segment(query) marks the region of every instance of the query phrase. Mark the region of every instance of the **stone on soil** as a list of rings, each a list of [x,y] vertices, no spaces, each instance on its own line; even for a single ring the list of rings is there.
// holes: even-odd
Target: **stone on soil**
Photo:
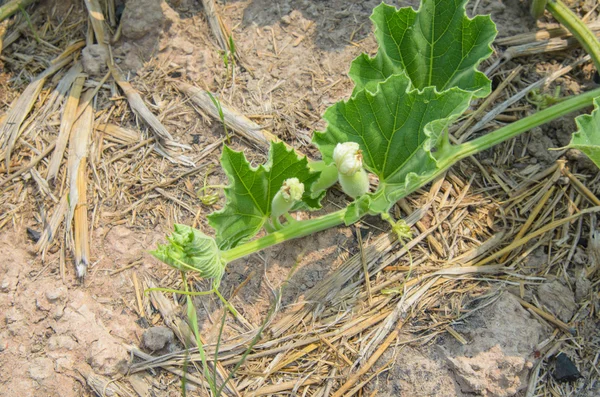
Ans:
[[[154,327],[146,330],[142,336],[142,343],[145,348],[151,351],[158,351],[169,347],[173,343],[174,339],[174,334],[172,330],[166,327],[159,326],[161,327]]]
[[[551,282],[542,284],[538,289],[538,296],[541,304],[548,308],[556,317],[565,322],[569,322],[573,316],[577,308],[574,295],[570,288],[564,285],[559,280],[555,280]]]

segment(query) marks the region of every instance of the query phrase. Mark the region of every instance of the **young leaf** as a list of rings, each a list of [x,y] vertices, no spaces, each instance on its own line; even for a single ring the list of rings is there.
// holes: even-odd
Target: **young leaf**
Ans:
[[[594,98],[594,111],[589,115],[582,115],[575,118],[576,123],[578,127],[578,131],[574,133],[568,146],[570,148],[578,149],[584,153],[600,168],[600,97]]]
[[[270,217],[272,200],[286,179],[294,177],[304,184],[305,192],[301,199],[305,208],[315,209],[320,207],[319,203],[322,195],[315,198],[311,197],[311,186],[318,178],[320,174],[311,172],[306,157],[300,158],[293,149],[287,149],[283,143],[272,143],[267,163],[256,168],[251,166],[242,152],[237,152],[225,146],[222,156],[221,162],[230,182],[230,186],[225,189],[226,205],[222,210],[210,214],[208,218],[210,225],[216,229],[216,239],[221,249],[230,249],[242,241],[256,235]]]
[[[466,16],[465,9],[466,0],[423,0],[420,9],[416,11],[409,7],[398,9],[383,3],[374,9],[371,19],[376,27],[375,34],[379,47],[377,55],[373,58],[363,54],[353,61],[349,74],[356,84],[355,93],[365,88],[374,91],[378,82],[384,81],[390,76],[404,71],[409,77],[414,88],[422,89],[433,85],[439,92],[454,87],[472,92],[477,97],[485,97],[490,93],[491,87],[490,80],[482,73],[476,70],[480,62],[492,53],[491,44],[497,32],[495,25],[489,16],[480,16],[470,19]]]
[[[391,194],[393,190],[404,187],[409,176],[413,178],[437,170],[436,160],[431,153],[431,149],[440,143],[444,129],[454,120],[467,109],[471,94],[455,87],[439,93],[432,86],[422,90],[411,90],[410,80],[403,73],[391,77],[379,85],[375,94],[363,89],[346,102],[340,102],[328,109],[323,117],[329,124],[325,132],[316,132],[313,140],[318,146],[326,163],[332,162],[333,150],[338,142],[357,142],[362,150],[363,161],[367,169],[379,177],[379,194],[385,189],[385,195]],[[382,212],[386,208],[380,208],[375,212]],[[356,209],[359,216],[361,211]]]
[[[201,277],[220,280],[223,274],[226,263],[221,257],[221,253],[214,239],[204,234],[198,230],[185,225],[175,224],[173,234],[168,237],[169,244],[158,246],[157,250],[151,252],[152,255],[163,262],[181,271],[195,271],[199,273]]]

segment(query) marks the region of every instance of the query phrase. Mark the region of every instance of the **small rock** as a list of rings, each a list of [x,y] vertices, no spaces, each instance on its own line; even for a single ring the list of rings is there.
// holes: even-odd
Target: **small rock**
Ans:
[[[53,303],[64,297],[65,291],[63,288],[57,288],[59,289],[50,290],[46,292],[46,298],[48,302]]]
[[[142,343],[145,348],[151,351],[158,351],[169,347],[173,343],[174,339],[174,332],[169,328],[160,326],[151,328],[145,331],[142,336]]]
[[[577,306],[573,292],[559,281],[557,280],[548,283],[544,283],[539,287],[537,292],[541,303],[551,310],[554,315],[564,322],[569,322],[573,316],[577,308]]]
[[[563,353],[559,353],[555,358],[554,363],[554,368],[552,373],[555,379],[559,382],[572,382],[580,378],[581,374],[574,364],[567,355]]]
[[[598,171],[598,166],[586,155],[582,152],[576,149],[571,149],[566,152],[567,159],[571,161],[576,162],[579,170],[586,170],[596,172]]]
[[[98,75],[106,73],[107,69],[107,63],[108,55],[106,50],[103,46],[99,45],[87,45],[82,51],[82,62],[83,68],[85,72],[91,75]]]
[[[165,17],[163,10],[161,6],[162,0],[128,0],[126,4],[121,21],[122,29],[122,33],[125,38],[134,40],[141,39],[153,32],[161,31]]]
[[[48,378],[54,374],[54,365],[52,360],[48,358],[44,357],[38,357],[33,360],[29,368],[29,374],[31,378],[37,381],[41,381]]]
[[[285,25],[288,25],[292,23],[290,15],[286,15],[281,18],[281,23]]]
[[[38,231],[34,229],[27,227],[26,232],[27,230],[27,236],[35,243],[37,243],[41,236],[41,232]]]
[[[497,344],[487,352],[483,352],[473,357],[448,357],[449,364],[453,369],[456,378],[461,387],[461,391],[492,397],[507,397],[515,395],[517,392],[526,386],[526,379],[528,371],[533,365],[521,357],[506,355]]]
[[[194,50],[194,45],[188,41],[184,40],[182,40],[180,44],[180,48],[187,54],[189,55],[193,54]]]
[[[56,320],[58,320],[63,317],[64,313],[64,306],[56,306],[52,312],[52,317]]]

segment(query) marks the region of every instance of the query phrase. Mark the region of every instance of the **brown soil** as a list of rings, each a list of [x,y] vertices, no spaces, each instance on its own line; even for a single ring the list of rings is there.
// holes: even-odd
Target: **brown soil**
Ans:
[[[199,213],[193,212],[157,193],[133,211],[124,210],[137,199],[130,196],[148,176],[170,175],[174,166],[154,154],[145,153],[150,159],[145,165],[118,163],[118,170],[97,185],[128,189],[103,201],[93,198],[91,264],[84,282],[76,279],[70,253],[57,241],[43,258],[34,251],[34,244],[27,236],[27,228],[42,229],[34,184],[21,179],[0,211],[10,211],[23,201],[25,205],[0,230],[0,395],[93,396],[87,382],[90,373],[117,378],[126,373],[131,357],[126,347],[140,346],[142,333],[147,328],[164,322],[145,297],[141,308],[136,297],[145,274],[151,274],[161,287],[180,288],[179,275],[148,255],[175,222],[193,224],[210,234],[204,218],[213,208],[201,205],[193,193],[204,184],[203,172],[181,181],[169,191]],[[379,1],[253,0],[233,1],[217,6],[233,33],[240,56],[233,81],[217,49],[199,1],[127,0],[121,39],[113,46],[113,55],[120,66],[129,72],[134,85],[157,110],[175,103],[177,111],[164,111],[162,121],[179,141],[199,150],[223,137],[222,127],[170,98],[174,91],[165,81],[178,78],[215,91],[227,102],[306,154],[316,153],[308,144],[313,130],[324,127],[319,117],[330,104],[349,96],[353,86],[346,74],[350,63],[360,52],[375,53],[376,47],[368,17]],[[523,393],[540,344],[555,330],[523,308],[515,297],[520,291],[503,291],[493,303],[453,326],[469,342],[465,346],[446,333],[429,338],[427,343],[410,343],[424,334],[411,328],[400,335],[398,349],[390,348],[380,360],[381,365],[390,361],[394,364],[365,385],[364,393],[377,391],[379,396],[488,396],[507,397]],[[283,245],[229,265],[221,289],[226,297],[245,283],[231,302],[253,327],[259,327],[269,309],[273,288],[280,286],[294,270],[281,302],[282,313],[292,311],[304,295],[350,256],[358,252],[357,228],[337,228]],[[582,325],[586,338],[598,340],[597,315],[582,300],[597,295],[598,283],[591,287],[580,281],[577,286],[549,280],[545,285],[529,289],[555,315],[568,323],[578,311],[596,318]],[[531,139],[517,141],[508,163],[493,165],[505,169],[517,162],[523,167],[554,162],[563,153],[547,152],[546,148],[564,146],[565,132],[573,130],[572,116],[531,132]],[[536,24],[529,19],[526,2],[481,0],[477,13],[491,13],[502,37],[535,30]],[[214,343],[223,306],[213,296],[195,299],[202,332]],[[149,376],[136,375],[151,395],[180,395],[179,378],[160,371]],[[478,296],[498,290],[494,284],[464,294],[464,307],[476,307]],[[589,83],[579,76],[556,80],[569,94]],[[260,162],[265,154],[235,138],[231,146]],[[65,2],[45,1],[41,6],[53,19],[65,12]],[[536,58],[542,69],[551,70],[570,53]],[[0,92],[0,107],[5,110],[23,84],[16,84],[10,93]],[[327,196],[326,210],[333,210],[346,199],[336,191]],[[373,218],[361,226],[376,236],[385,225]],[[223,337],[233,337],[248,330],[234,321]],[[118,115],[129,128],[137,129],[134,115],[125,111]],[[0,87],[6,87],[8,76],[19,73],[8,66],[0,72]],[[207,179],[210,184],[225,183],[223,173],[217,170]],[[95,69],[93,55],[85,71],[102,77],[105,71]],[[577,390],[593,393],[599,386],[580,383]],[[74,17],[85,12],[80,2],[72,2]],[[458,178],[467,181],[472,170],[457,170]],[[525,76],[539,76],[540,69],[529,67]],[[594,167],[577,157],[584,172]],[[119,178],[128,171],[134,177],[122,183]],[[206,160],[216,165],[218,149]],[[171,294],[182,317],[185,309]],[[60,274],[61,260],[65,262],[66,276]],[[401,5],[417,5],[419,1],[405,1]],[[191,392],[200,395],[202,390],[190,387]],[[576,253],[587,259],[584,249]],[[577,300],[575,291],[585,297]]]

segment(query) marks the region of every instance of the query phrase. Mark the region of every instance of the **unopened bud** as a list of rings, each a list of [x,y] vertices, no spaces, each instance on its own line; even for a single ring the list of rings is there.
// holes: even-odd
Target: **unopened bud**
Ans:
[[[353,142],[347,142],[345,143],[338,143],[335,148],[333,154],[333,159],[340,174],[349,176],[353,175],[363,168],[362,157],[362,153],[357,143]]]
[[[288,212],[296,202],[301,200],[304,193],[304,185],[296,177],[287,179],[283,182],[282,186],[273,199],[271,212],[273,217],[278,217]]]
[[[285,201],[291,201],[297,201],[301,200],[302,196],[304,193],[304,183],[299,182],[298,178],[290,178],[285,180],[280,190]]]

